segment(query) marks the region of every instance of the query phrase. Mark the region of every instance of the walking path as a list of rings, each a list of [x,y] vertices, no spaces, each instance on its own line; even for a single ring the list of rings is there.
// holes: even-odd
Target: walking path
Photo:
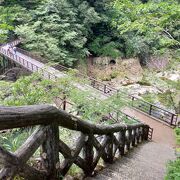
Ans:
[[[126,108],[124,112],[133,116],[143,122],[149,125],[154,129],[152,141],[141,145],[133,149],[131,152],[117,160],[114,164],[107,166],[102,172],[98,172],[98,175],[92,178],[87,178],[87,180],[163,180],[165,175],[167,162],[175,159],[175,151],[174,153],[175,139],[173,129],[162,123],[134,109]]]

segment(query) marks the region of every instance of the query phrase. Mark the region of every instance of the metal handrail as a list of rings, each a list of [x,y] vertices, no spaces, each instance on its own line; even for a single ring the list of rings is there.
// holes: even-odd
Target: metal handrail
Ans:
[[[177,126],[178,114],[171,112],[160,107],[148,102],[138,98],[134,97],[132,97],[132,106],[150,115],[151,116],[155,117],[162,121],[167,123],[173,126]],[[144,104],[148,104],[147,109],[144,109],[140,106],[136,106],[133,104],[133,100],[134,101],[142,102]],[[162,114],[163,112],[163,116]]]
[[[157,108],[169,113],[173,114],[173,115],[177,116],[177,114],[165,109],[163,109],[163,108],[151,103],[136,97],[132,96],[133,99],[136,99],[150,105]]]

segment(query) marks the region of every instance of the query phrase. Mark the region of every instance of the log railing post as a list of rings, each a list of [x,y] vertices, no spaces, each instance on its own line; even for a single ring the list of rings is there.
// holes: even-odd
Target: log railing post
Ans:
[[[45,133],[46,133],[46,140],[42,145],[42,157],[43,165],[46,171],[47,171],[48,177],[47,179],[50,179],[57,180],[61,178],[60,173],[60,169],[59,152],[59,130],[58,125],[54,124],[50,125],[48,125],[47,129]]]
[[[126,146],[127,144],[127,149],[129,152],[132,138],[132,129],[129,129],[127,130],[128,134],[126,137],[126,142],[127,140]]]
[[[142,134],[143,132],[142,136],[142,140],[148,140],[149,126],[148,125],[144,125],[143,130]]]
[[[113,163],[114,158],[113,155],[113,147],[114,139],[113,134],[110,134],[108,135],[109,139],[108,143],[106,147],[107,157],[107,162],[109,163]]]
[[[132,132],[133,133],[132,136],[132,145],[134,148],[135,144],[136,133],[136,129],[133,129]]]
[[[140,136],[140,129],[139,126],[136,130],[136,140],[137,144],[139,144]]]
[[[94,170],[93,163],[94,156],[93,145],[93,134],[91,134],[89,135],[84,147],[83,152],[84,157],[85,161],[87,164],[88,168],[85,172],[85,175],[88,176],[92,176],[93,170]]]
[[[125,153],[124,149],[125,145],[125,130],[124,130],[120,132],[120,145],[121,143],[120,149],[120,153],[122,157]]]

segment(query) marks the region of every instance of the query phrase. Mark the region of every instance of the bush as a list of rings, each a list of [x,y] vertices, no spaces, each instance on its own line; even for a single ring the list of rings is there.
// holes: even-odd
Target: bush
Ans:
[[[91,52],[93,52],[94,55],[100,56],[104,56],[113,57],[111,58],[123,57],[123,53],[121,51],[121,44],[118,42],[112,40],[111,37],[104,36],[100,35],[102,36],[98,36],[96,39],[95,38],[93,42],[89,44],[89,48]]]
[[[168,164],[167,169],[167,174],[165,178],[165,180],[179,180],[180,178],[180,158],[178,158],[174,161],[170,161]],[[177,145],[180,145],[180,128],[176,128],[175,130],[176,138]]]
[[[180,145],[180,128],[176,128],[175,130],[176,136],[176,141],[177,145]]]
[[[113,71],[110,75],[110,76],[112,79],[117,77],[118,76],[118,72],[117,71]]]
[[[180,159],[176,159],[175,161],[170,161],[168,164],[168,169],[167,174],[165,178],[165,180],[179,180],[180,178]]]

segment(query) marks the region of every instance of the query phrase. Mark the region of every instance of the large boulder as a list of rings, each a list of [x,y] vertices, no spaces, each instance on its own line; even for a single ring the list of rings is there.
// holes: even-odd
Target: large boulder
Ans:
[[[14,67],[14,68],[7,70],[4,74],[0,76],[0,80],[11,81],[15,81],[21,76],[29,75],[31,73],[29,72],[28,71],[23,69],[19,67]]]

